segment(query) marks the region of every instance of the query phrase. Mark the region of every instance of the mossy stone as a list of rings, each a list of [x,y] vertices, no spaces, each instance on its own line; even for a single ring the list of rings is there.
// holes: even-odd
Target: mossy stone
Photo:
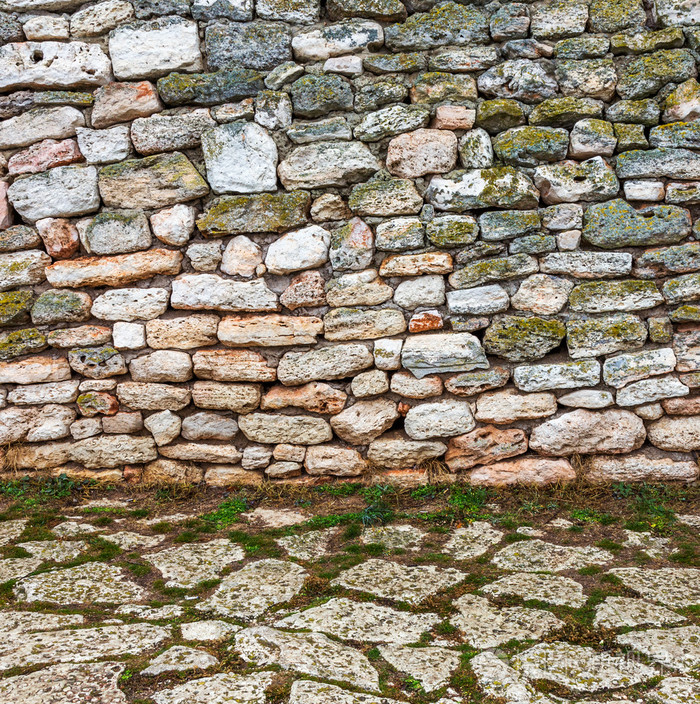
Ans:
[[[646,20],[646,14],[641,0],[592,0],[589,7],[589,27],[592,32],[610,33],[630,29],[642,28]]]
[[[220,20],[206,26],[204,40],[209,68],[215,70],[237,68],[249,68],[262,71],[269,71],[284,62],[292,59],[291,32],[288,26],[280,22],[255,22],[243,23]]]
[[[29,313],[33,299],[33,295],[31,291],[17,290],[19,291],[12,291],[0,292],[0,326],[4,326],[21,324],[25,322],[29,319]]]
[[[191,104],[209,106],[256,96],[264,87],[262,74],[250,69],[233,68],[210,73],[192,74],[172,73],[158,80],[157,85],[158,92],[162,100],[169,105],[182,105]]]
[[[558,320],[534,317],[505,316],[490,325],[485,332],[483,344],[487,353],[501,357],[513,362],[529,361],[539,359],[560,345],[566,334],[565,324]]]
[[[329,112],[353,109],[353,94],[349,83],[339,76],[335,75],[305,75],[295,81],[291,87],[291,97],[295,114],[304,117],[314,117],[325,116]]]
[[[522,106],[518,101],[509,99],[495,99],[482,101],[477,107],[476,126],[484,129],[491,134],[495,134],[525,124],[526,118],[524,110]]]
[[[655,283],[647,280],[624,280],[622,281],[595,281],[582,283],[574,287],[569,296],[569,307],[572,311],[597,313],[602,312],[613,312],[621,310],[639,310],[652,308],[663,303],[663,299]]]
[[[446,102],[452,102],[458,104],[471,104],[467,101],[477,100],[477,90],[475,81],[471,76],[434,71],[422,73],[417,76],[410,92],[412,103],[434,104]]]
[[[566,158],[569,145],[569,134],[565,129],[537,126],[532,125],[513,128],[497,135],[493,140],[493,147],[496,154],[503,162],[511,166],[532,167],[536,166],[541,162],[553,162],[562,160]]]
[[[52,324],[64,322],[81,322],[86,320],[90,317],[91,301],[90,296],[83,292],[68,290],[53,289],[42,293],[37,299],[31,309],[32,320],[34,324]]]
[[[294,227],[305,224],[310,206],[310,195],[304,191],[293,191],[288,193],[262,194],[219,197],[210,203],[204,213],[197,221],[197,227],[205,237],[219,237],[231,234],[274,232],[281,233]]]
[[[0,252],[11,252],[35,248],[41,246],[42,241],[35,230],[25,225],[15,225],[0,231]]]
[[[48,346],[44,335],[35,328],[29,328],[0,334],[0,361],[4,361],[27,354],[30,354],[42,351]]]
[[[627,33],[617,34],[611,37],[610,43],[613,54],[639,54],[664,49],[681,48],[685,40],[682,30],[678,28],[668,28],[659,31],[643,32],[632,34]]]
[[[393,179],[387,174],[381,172],[368,181],[353,187],[348,200],[348,206],[353,213],[360,216],[377,216],[410,215],[419,213],[423,205],[423,200],[412,181],[407,179]]]
[[[509,254],[516,254],[520,253],[531,254],[540,254],[555,251],[557,247],[556,243],[556,239],[553,235],[545,234],[538,234],[515,238],[510,244],[509,249]]]
[[[530,125],[570,128],[578,121],[585,118],[601,118],[603,114],[603,102],[589,98],[564,97],[560,98],[550,98],[535,106],[529,117]]]
[[[619,68],[619,78],[616,90],[622,99],[636,99],[652,96],[669,83],[679,83],[694,77],[696,72],[695,61],[692,53],[685,49],[673,49],[659,51],[633,58]]]
[[[621,100],[606,108],[606,116],[607,120],[612,122],[640,124],[646,126],[654,126],[659,123],[660,115],[660,109],[657,102],[648,98],[637,100]]]
[[[479,223],[483,239],[487,241],[498,241],[511,238],[520,235],[528,235],[537,232],[541,226],[540,213],[536,210],[514,211],[492,211],[483,213],[479,218]]]
[[[465,215],[446,215],[435,218],[426,224],[425,230],[427,238],[434,246],[447,248],[468,245],[475,241],[480,231],[473,217]]]
[[[427,69],[428,63],[427,55],[417,52],[409,53],[385,54],[371,54],[363,57],[363,67],[368,71],[375,74],[402,73],[415,73]]]
[[[620,198],[603,203],[591,205],[584,214],[583,238],[591,244],[604,249],[613,249],[622,247],[673,244],[688,236],[691,230],[691,220],[688,211],[673,205],[662,205],[650,206],[637,211],[628,203]]]
[[[387,78],[359,87],[356,92],[354,105],[357,112],[365,112],[377,110],[382,106],[392,103],[401,103],[408,95],[408,88],[401,82],[392,78]]]
[[[614,123],[613,128],[615,137],[617,140],[616,148],[617,152],[622,152],[639,149],[646,149],[649,145],[645,135],[644,125],[638,124]]]
[[[536,259],[525,254],[518,254],[511,256],[474,262],[457,271],[450,275],[449,280],[450,285],[456,289],[470,288],[488,283],[502,281],[526,276],[535,273],[539,270],[538,264]]]
[[[636,349],[642,347],[647,338],[647,329],[643,322],[638,316],[627,313],[621,313],[600,318],[588,319],[571,319],[566,323],[567,341],[570,356],[575,359],[598,356],[615,352]]]

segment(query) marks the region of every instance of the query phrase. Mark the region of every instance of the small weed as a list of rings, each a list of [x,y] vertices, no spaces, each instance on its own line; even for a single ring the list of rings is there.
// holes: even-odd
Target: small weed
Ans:
[[[448,501],[449,505],[455,509],[461,517],[473,517],[478,515],[486,503],[488,498],[488,491],[482,487],[476,487],[461,485],[455,485],[451,488]]]
[[[366,654],[367,658],[371,661],[375,661],[379,659],[380,657],[380,652],[378,648],[376,647],[372,647]]]
[[[156,533],[160,534],[164,534],[172,532],[174,530],[174,526],[169,522],[165,521],[161,521],[156,523],[151,526],[151,530]]]
[[[587,576],[599,574],[603,569],[597,566],[592,565],[590,566],[583,567],[578,570],[578,574],[583,576]]]
[[[342,536],[344,540],[352,540],[357,538],[361,535],[362,531],[362,526],[358,523],[350,523],[343,532]]]
[[[239,515],[248,509],[248,504],[245,498],[233,497],[223,501],[214,512],[201,516],[201,519],[216,525],[217,529],[223,529],[238,521]]]
[[[607,538],[605,538],[595,543],[596,547],[597,547],[613,552],[618,552],[624,549],[624,546],[619,543]]]

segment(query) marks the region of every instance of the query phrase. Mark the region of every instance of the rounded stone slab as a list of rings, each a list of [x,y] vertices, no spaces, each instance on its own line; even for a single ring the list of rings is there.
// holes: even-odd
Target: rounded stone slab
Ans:
[[[230,673],[225,673],[193,680],[156,693],[152,697],[157,704],[227,704],[234,701],[238,704],[264,704],[268,701],[266,695],[266,690],[272,683],[275,674],[271,672],[260,672],[247,675],[241,675]]]
[[[285,536],[274,541],[288,552],[289,556],[302,560],[312,560],[321,557],[327,553],[329,544],[333,536],[338,531],[334,528],[330,528],[322,531],[311,531],[301,535]]]
[[[518,607],[499,608],[491,606],[486,598],[470,594],[465,594],[453,603],[460,613],[450,619],[450,623],[461,631],[464,641],[472,647],[480,649],[493,648],[513,640],[537,640],[554,630],[562,628],[565,624],[548,611]]]
[[[184,646],[174,646],[161,654],[150,661],[148,667],[141,671],[142,675],[156,676],[165,672],[182,672],[190,670],[196,670],[205,669],[219,665],[219,660],[208,652]]]
[[[245,661],[254,663],[258,666],[277,665],[285,669],[333,680],[347,682],[354,686],[375,691],[379,690],[379,675],[364,655],[350,647],[339,644],[318,633],[287,633],[263,626],[243,630],[236,635],[235,647]]]
[[[457,560],[469,560],[484,554],[494,545],[500,542],[503,536],[502,532],[495,529],[488,523],[483,521],[476,521],[466,527],[455,529],[442,552],[450,555]]]
[[[616,637],[616,641],[624,646],[628,646],[640,652],[669,669],[684,672],[690,672],[700,666],[700,627],[694,625],[669,629],[653,629],[623,634]]]
[[[429,596],[461,582],[466,575],[461,571],[450,568],[444,569],[433,566],[409,566],[385,560],[372,559],[343,572],[340,576],[333,580],[332,585],[367,592],[377,596],[418,605]]]
[[[539,644],[515,656],[512,661],[514,668],[532,680],[546,680],[580,693],[587,693],[633,686],[658,676],[658,671],[644,664],[622,657],[596,651],[592,648],[574,645],[563,642]]]
[[[120,568],[97,562],[93,562],[66,569],[55,570],[21,580],[13,589],[17,599],[28,602],[43,601],[64,604],[79,603],[110,603],[119,604],[143,600],[147,595],[147,591],[137,584],[125,578]]]
[[[420,550],[426,534],[418,528],[407,524],[405,525],[375,526],[365,528],[362,533],[361,540],[364,544],[381,544],[390,550],[398,549],[416,551]]]
[[[24,634],[20,641],[8,642],[0,646],[0,670],[50,663],[85,662],[102,658],[138,654],[153,648],[171,636],[171,628],[148,624],[133,624],[76,630],[66,630],[47,633]]]
[[[492,560],[493,564],[502,569],[530,572],[547,571],[555,572],[579,569],[593,565],[603,565],[613,560],[613,555],[607,551],[589,546],[581,547],[561,546],[536,539],[525,542],[519,542],[508,546],[499,551]]]
[[[166,583],[166,587],[178,587],[191,588],[200,582],[212,579],[216,579],[225,567],[244,558],[245,552],[241,547],[232,543],[227,539],[223,538],[203,543],[197,543],[171,548],[147,555],[146,559],[156,567],[164,577],[169,578]]]
[[[273,605],[289,601],[300,591],[308,574],[302,567],[294,563],[287,563],[279,560],[267,559],[248,564],[238,571],[224,577],[218,589],[207,599],[197,604],[196,608],[201,611],[211,611],[217,614],[244,619],[252,619],[260,615]]]
[[[634,627],[642,625],[656,625],[675,624],[685,621],[684,617],[664,607],[639,599],[612,596],[596,607],[596,614],[593,622],[596,627],[615,628],[621,628]]]
[[[525,600],[533,599],[556,605],[569,606],[573,608],[579,608],[586,603],[587,598],[584,594],[582,585],[572,579],[555,575],[520,572],[502,578],[483,587],[481,591],[494,596],[511,595],[519,596]]]
[[[118,688],[119,677],[126,667],[124,663],[104,662],[91,664],[64,664],[52,666],[32,673],[8,678],[0,681],[0,704],[12,704],[20,701],[24,704],[84,704],[93,701],[103,704],[126,704],[127,698]]]
[[[48,631],[83,624],[84,616],[77,614],[71,614],[61,615],[32,612],[6,611],[0,613],[0,629],[4,635],[30,633],[36,631]]]
[[[673,608],[680,608],[700,604],[700,569],[686,568],[665,568],[655,569],[631,567],[611,569],[610,573],[622,580],[624,585],[638,593],[643,597]]]
[[[326,603],[286,617],[274,623],[277,628],[310,630],[314,632],[323,632],[338,638],[347,640],[386,643],[406,644],[418,641],[422,633],[431,629],[440,619],[436,613],[416,614],[397,611],[391,608],[370,603],[355,602],[345,598],[332,598]]]

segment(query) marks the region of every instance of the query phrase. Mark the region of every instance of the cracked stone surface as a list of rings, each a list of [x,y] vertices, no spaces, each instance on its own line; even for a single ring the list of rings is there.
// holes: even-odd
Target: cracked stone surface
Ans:
[[[70,568],[55,570],[21,580],[15,587],[15,594],[19,600],[28,602],[45,601],[63,604],[100,602],[121,604],[143,599],[146,595],[146,589],[127,578],[120,567],[93,562]]]
[[[156,676],[165,672],[182,672],[190,670],[195,670],[206,669],[219,665],[219,660],[208,652],[201,650],[184,646],[174,646],[161,654],[150,661],[148,667],[141,671],[142,675]]]
[[[538,571],[551,571],[556,572],[583,568],[594,565],[605,565],[613,560],[613,555],[608,551],[590,546],[582,547],[556,545],[537,539],[518,542],[506,547],[497,552],[492,561],[498,568],[509,570],[537,572]]]
[[[298,559],[307,561],[319,558],[327,553],[328,547],[332,538],[337,532],[337,528],[330,528],[325,530],[311,531],[300,535],[286,536],[276,539],[277,544],[284,548],[290,556]]]
[[[657,670],[644,664],[619,656],[597,651],[592,648],[559,642],[536,645],[514,656],[512,660],[514,668],[533,680],[547,680],[579,693],[593,693],[609,689],[619,689],[644,682],[660,674]]]
[[[157,692],[153,697],[156,704],[228,704],[232,701],[236,704],[265,704],[267,699],[265,691],[273,681],[274,674],[266,671],[247,675],[239,675],[231,673],[216,674],[210,677],[204,677],[169,688]]]
[[[0,670],[6,670],[16,667],[49,663],[86,662],[101,658],[139,654],[154,647],[171,636],[171,628],[146,624],[133,624],[129,625],[115,625],[77,630],[67,630],[42,633],[23,634],[22,638],[16,642],[0,644]]]
[[[225,567],[243,559],[245,552],[241,547],[226,539],[219,539],[202,543],[193,543],[171,548],[147,555],[146,559],[154,565],[167,580],[166,586],[187,588],[196,586],[200,582],[217,578]]]
[[[488,522],[476,521],[465,527],[456,529],[444,547],[443,552],[450,555],[458,560],[468,560],[482,555],[494,545],[500,542],[504,534],[500,531],[493,528]]]
[[[18,547],[25,549],[33,556],[40,558],[44,561],[66,562],[75,559],[88,548],[87,542],[78,540],[72,541],[36,541],[21,543],[17,543]]]
[[[411,525],[392,525],[388,526],[374,526],[365,528],[361,537],[362,542],[366,544],[381,544],[390,550],[408,550],[415,551],[420,550],[423,541],[425,537],[425,533],[419,529]]]
[[[308,519],[308,515],[289,509],[268,509],[259,507],[252,511],[240,514],[242,518],[247,519],[250,524],[255,527],[270,528],[278,528],[295,525],[302,523]]]
[[[512,640],[537,640],[552,631],[563,627],[564,623],[548,611],[518,607],[496,607],[491,605],[486,598],[470,594],[465,594],[454,602],[459,613],[450,619],[450,623],[459,629],[465,642],[471,646],[480,649],[493,648]]]
[[[455,585],[464,579],[465,573],[453,568],[439,568],[431,565],[421,566],[406,566],[402,564],[379,559],[371,559],[342,573],[331,584],[366,592],[382,597],[417,605],[431,595]]]
[[[308,574],[301,566],[273,559],[266,559],[247,564],[239,570],[223,578],[221,584],[209,598],[197,604],[196,608],[203,611],[210,611],[219,615],[250,619],[260,615],[273,605],[289,601],[300,591]]]
[[[379,676],[366,657],[356,650],[338,643],[319,633],[287,633],[268,627],[261,626],[246,629],[236,634],[235,647],[243,659],[258,666],[277,665],[285,669],[292,670],[314,676],[349,682],[354,686],[375,691],[379,689]]]
[[[419,681],[426,692],[430,692],[447,685],[452,674],[460,664],[460,653],[441,647],[429,647],[413,648],[397,645],[381,645],[379,650],[383,658],[399,671],[408,675]]]
[[[78,614],[47,614],[35,612],[26,612],[8,611],[0,613],[0,630],[4,633],[14,633],[19,634],[37,631],[45,631],[56,630],[76,625],[83,625],[84,617]]]
[[[326,633],[341,639],[382,643],[396,643],[403,644],[416,642],[423,632],[430,630],[440,619],[436,614],[430,613],[412,614],[376,604],[357,602],[344,598],[333,598],[326,603],[286,617],[274,623],[278,628],[301,629]]]
[[[578,608],[584,605],[588,599],[583,592],[583,586],[575,580],[557,575],[524,572],[508,575],[482,587],[482,591],[493,596],[512,595],[518,596],[526,600],[536,600],[555,605],[563,605]]]
[[[184,609],[178,605],[167,605],[160,607],[152,607],[144,605],[132,604],[126,604],[121,606],[116,610],[116,614],[121,615],[128,615],[137,618],[150,621],[166,620],[172,618],[179,618],[184,613]]]
[[[700,666],[700,626],[692,625],[668,629],[651,629],[644,631],[631,632],[617,636],[617,642],[631,647],[670,669],[688,672]]]
[[[700,604],[700,569],[690,568],[664,568],[654,569],[634,567],[612,568],[610,573],[621,579],[625,586],[637,592],[641,596],[673,608],[690,606]]]
[[[127,698],[118,686],[119,677],[126,667],[125,663],[107,662],[86,664],[64,664],[54,665],[32,673],[0,680],[0,704],[15,704],[20,701],[27,704],[126,704]]]
[[[593,622],[596,627],[614,628],[633,627],[644,625],[654,625],[677,624],[687,620],[682,616],[662,606],[639,599],[610,596],[602,603],[596,607],[596,615]]]

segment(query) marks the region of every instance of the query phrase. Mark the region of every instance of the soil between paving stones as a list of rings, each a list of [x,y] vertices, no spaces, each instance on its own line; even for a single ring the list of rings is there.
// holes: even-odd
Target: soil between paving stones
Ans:
[[[411,491],[347,485],[348,489],[291,491],[289,495],[174,491],[152,495],[92,491],[42,505],[6,501],[1,519],[29,519],[21,532],[8,526],[4,560],[26,559],[21,544],[54,561],[41,561],[34,574],[8,583],[0,590],[0,624],[7,641],[0,651],[0,704],[35,704],[223,704],[231,701],[275,704],[385,704],[390,701],[451,704],[540,704],[621,701],[669,704],[696,704],[699,683],[695,640],[700,628],[700,538],[696,527],[672,518],[673,513],[700,517],[698,488],[658,498],[651,512],[611,491],[581,505],[570,492],[486,492],[427,487]],[[539,573],[580,585],[583,596],[567,607],[554,591],[531,589]],[[176,658],[179,667],[156,674],[140,674],[165,651],[182,646],[200,652],[190,662],[210,667],[187,669],[189,658]],[[187,587],[169,586],[157,554],[198,556],[182,564],[188,575]],[[566,654],[566,675],[522,663],[547,644],[557,644],[552,652]],[[589,548],[583,554],[610,555],[600,564],[560,565],[560,556],[571,548]],[[539,572],[523,572],[521,564],[503,564],[495,555],[526,554],[536,545]],[[478,547],[473,558],[456,560],[445,547],[466,532]],[[230,613],[217,610],[215,596],[240,581],[239,574],[248,575]],[[260,508],[269,523],[288,523],[292,510],[305,522],[273,528],[250,524],[240,514]],[[67,523],[90,525],[95,533],[78,532],[57,542],[55,527]],[[660,590],[657,600],[643,578],[672,585],[673,605]],[[619,616],[596,628],[594,617],[606,601]],[[639,546],[659,544],[647,537],[667,540],[663,554],[646,555]],[[501,671],[478,664],[491,653],[508,669]],[[373,565],[360,589],[343,584]],[[284,579],[270,578],[262,564],[281,569]],[[123,550],[108,537],[129,534]],[[376,566],[389,566],[389,590]],[[396,614],[394,629],[405,628],[396,638],[386,615]],[[224,624],[210,637],[212,618]],[[66,682],[48,684],[40,673]],[[504,643],[492,633],[514,634]],[[630,526],[641,540],[628,541]],[[676,668],[673,653],[685,656]],[[536,539],[516,531],[526,527]],[[497,581],[508,589],[488,588]],[[287,509],[277,521],[275,511]]]

